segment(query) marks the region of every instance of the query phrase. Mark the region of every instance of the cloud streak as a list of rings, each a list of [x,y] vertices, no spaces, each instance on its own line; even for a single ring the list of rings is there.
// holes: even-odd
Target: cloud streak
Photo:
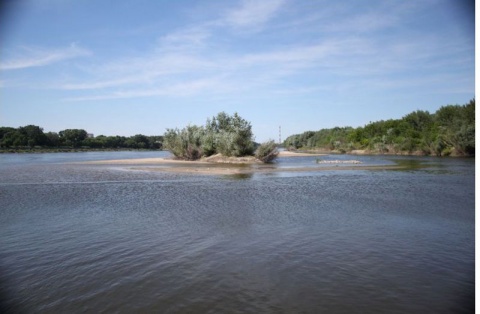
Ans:
[[[116,91],[109,93],[85,96],[64,98],[65,101],[80,101],[103,100],[139,98],[158,96],[178,96],[185,97],[206,90],[206,89],[217,88],[222,85],[221,78],[205,78],[196,80],[186,81],[174,84],[166,84],[166,85],[148,89],[144,88],[140,88]]]
[[[16,70],[29,68],[46,66],[69,59],[91,55],[91,52],[85,49],[79,47],[75,44],[71,44],[69,47],[60,49],[27,48],[23,49],[24,56],[1,62],[0,63],[0,70],[6,71],[7,70]]]
[[[237,28],[252,27],[259,26],[265,23],[270,20],[285,3],[285,0],[270,0],[266,1],[244,0],[240,8],[228,12],[224,18],[223,22],[228,25]]]
[[[111,57],[107,61],[97,58],[79,68],[80,76],[66,75],[49,84],[50,88],[73,94],[62,99],[70,101],[100,100],[168,96],[241,94],[250,92],[294,94],[330,91],[335,92],[345,86],[360,86],[364,82],[373,83],[368,88],[391,88],[396,82],[403,83],[406,74],[427,68],[433,70],[440,67],[439,62],[446,66],[459,59],[449,55],[443,55],[442,48],[446,45],[437,39],[422,35],[412,41],[410,37],[371,36],[387,28],[396,28],[403,23],[402,18],[410,11],[410,7],[377,7],[373,10],[368,9],[353,15],[350,7],[339,5],[325,11],[315,11],[323,4],[308,3],[310,10],[296,7],[296,3],[283,0],[262,1],[244,0],[238,7],[228,10],[208,21],[202,21],[171,30],[151,40],[151,50],[132,57]],[[44,66],[72,58],[89,55],[88,51],[73,45],[65,49],[31,51],[23,57],[0,64],[0,69],[7,70]],[[242,32],[255,31],[253,42]],[[285,9],[288,3],[288,9],[297,9],[294,14]],[[392,84],[382,84],[387,77]],[[270,41],[264,45],[262,40],[266,38]],[[435,64],[430,59],[437,60]]]
[[[233,54],[218,56],[214,55],[207,57],[199,55],[193,56],[183,54],[169,55],[156,55],[136,60],[126,60],[105,65],[97,70],[104,77],[90,82],[60,84],[60,88],[66,90],[105,90],[105,94],[92,96],[91,100],[104,99],[112,99],[166,95],[179,95],[204,92],[219,93],[230,92],[234,90],[247,90],[273,82],[290,75],[297,73],[303,69],[320,65],[333,66],[331,59],[342,53],[349,47],[353,50],[352,41],[345,40],[343,41],[328,41],[320,44],[295,47],[285,47],[271,51],[239,55]],[[117,89],[123,86],[131,88],[137,86],[141,92],[137,94],[131,90],[127,93],[104,89]],[[260,75],[254,73],[261,69],[264,74]],[[144,91],[147,85],[153,86],[148,91]],[[82,97],[77,100],[88,100],[88,96]],[[212,77],[220,78],[222,79],[208,79]]]

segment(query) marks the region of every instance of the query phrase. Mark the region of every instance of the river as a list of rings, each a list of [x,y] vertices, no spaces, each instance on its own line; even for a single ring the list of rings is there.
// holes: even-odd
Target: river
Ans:
[[[265,173],[236,176],[179,174],[154,171],[139,171],[120,165],[74,164],[80,161],[158,157],[167,152],[106,152],[102,153],[0,154],[0,276],[2,307],[13,312],[38,313],[468,313],[474,310],[475,274],[475,159],[369,156],[357,157],[365,164],[407,164],[404,170],[337,170]],[[316,157],[284,157],[277,160],[275,167],[317,166]],[[352,158],[352,156],[326,156],[325,159]]]

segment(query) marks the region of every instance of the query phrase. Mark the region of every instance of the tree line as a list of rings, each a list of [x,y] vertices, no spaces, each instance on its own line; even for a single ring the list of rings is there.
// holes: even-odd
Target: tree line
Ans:
[[[324,149],[344,153],[356,150],[366,150],[373,153],[410,154],[445,156],[451,155],[462,156],[470,156],[475,155],[475,98],[464,105],[451,105],[443,106],[432,114],[427,111],[418,110],[410,113],[399,119],[383,120],[369,123],[363,127],[354,128],[350,127],[338,127],[316,131],[309,131],[287,137],[283,143],[287,149],[292,150]]]
[[[86,130],[82,129],[66,129],[59,132],[43,132],[43,128],[35,125],[28,125],[17,128],[7,127],[0,127],[0,148],[17,150],[20,149],[97,149],[162,149],[163,136],[147,136],[140,134],[128,137],[120,136],[107,136],[101,135],[94,137],[88,134]]]
[[[7,127],[0,127],[0,151],[13,151],[39,149],[46,150],[63,149],[165,149],[171,151],[178,159],[194,160],[220,153],[225,156],[232,157],[254,156],[264,162],[269,162],[276,158],[278,154],[277,145],[271,140],[260,145],[254,142],[251,124],[236,113],[232,116],[222,112],[211,119],[207,119],[206,126],[189,125],[181,129],[167,129],[163,136],[147,136],[139,134],[130,137],[118,136],[107,136],[101,135],[94,137],[82,129],[66,129],[59,132],[44,132],[41,127],[34,125],[29,125],[17,128]]]

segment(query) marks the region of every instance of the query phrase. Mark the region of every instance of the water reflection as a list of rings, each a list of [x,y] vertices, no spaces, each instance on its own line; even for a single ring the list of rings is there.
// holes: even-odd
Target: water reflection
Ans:
[[[400,167],[396,168],[392,168],[391,171],[408,172],[412,172],[421,171],[425,173],[442,175],[455,174],[459,174],[465,172],[466,169],[461,165],[466,163],[460,160],[442,158],[436,157],[405,157],[401,158],[391,159],[391,160]],[[469,160],[466,160],[468,165]]]
[[[429,164],[424,161],[416,159],[404,158],[402,159],[392,159],[392,161],[400,167],[396,169],[392,169],[394,170],[401,171],[408,171],[421,169],[429,167],[431,167],[431,164]]]
[[[233,174],[229,176],[228,177],[234,180],[247,180],[253,178],[254,174],[255,173],[239,173],[237,174]]]

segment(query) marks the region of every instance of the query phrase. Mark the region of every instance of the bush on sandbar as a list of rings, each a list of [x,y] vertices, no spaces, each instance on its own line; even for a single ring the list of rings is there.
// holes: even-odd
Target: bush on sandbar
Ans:
[[[250,123],[242,118],[236,113],[232,117],[224,112],[220,112],[217,116],[207,120],[206,126],[189,125],[181,130],[177,129],[167,129],[164,138],[164,147],[169,150],[178,158],[189,160],[195,160],[204,156],[208,156],[219,153],[225,156],[241,157],[242,156],[252,155],[254,151],[254,146],[252,128]]]
[[[273,140],[269,140],[269,141],[262,143],[257,149],[255,153],[255,157],[265,163],[273,161],[278,155],[279,153],[277,149],[277,147],[274,141]]]

